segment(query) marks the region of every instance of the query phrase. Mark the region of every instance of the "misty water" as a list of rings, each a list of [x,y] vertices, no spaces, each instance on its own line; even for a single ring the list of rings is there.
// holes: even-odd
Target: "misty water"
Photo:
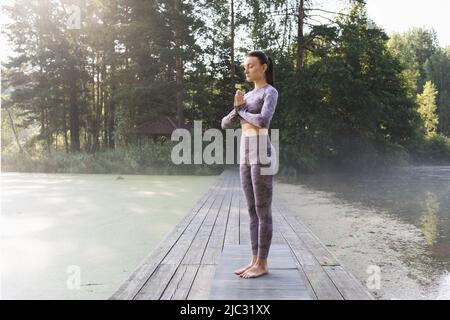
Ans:
[[[217,176],[172,176],[88,174],[1,173],[2,197],[0,222],[1,240],[0,279],[1,299],[106,299],[174,227],[215,180]]]
[[[1,257],[0,261],[1,299],[106,299],[190,209],[216,178],[215,176],[168,176],[76,174],[4,173],[1,176],[2,197],[0,222],[1,238]],[[448,272],[450,268],[450,167],[444,166],[400,167],[388,173],[367,175],[345,174],[323,174],[299,175],[295,178],[278,177],[279,185],[275,190],[283,194],[293,208],[301,208],[305,214],[302,218],[325,243],[358,272],[358,261],[361,266],[360,275],[365,276],[366,259],[384,263],[383,268],[389,273],[383,286],[392,293],[382,297],[417,297],[416,288],[405,284],[406,277],[413,278],[428,290],[424,298],[449,297],[450,283]],[[349,245],[349,228],[341,232],[342,242],[335,241],[335,248],[330,244],[340,228],[340,222],[356,226],[360,241],[367,241],[366,248],[355,240]],[[377,216],[390,217],[386,224],[380,224],[370,216],[363,228],[359,227],[360,219],[370,208]],[[342,204],[351,204],[351,215],[340,220],[328,221],[342,213],[337,211]],[[389,243],[389,248],[399,253],[400,264],[407,272],[399,271],[391,251],[384,251],[381,241]],[[405,225],[418,230],[419,239],[410,236],[410,231]],[[379,244],[380,257],[369,257]],[[351,255],[359,249],[361,255]],[[340,199],[340,203],[328,199]]]
[[[450,166],[412,166],[393,169],[385,173],[363,174],[304,174],[293,177],[280,177],[281,186],[278,191],[293,192],[285,195],[285,199],[290,199],[290,205],[295,208],[301,208],[304,200],[299,192],[292,187],[303,185],[303,195],[306,189],[312,194],[322,192],[327,195],[316,198],[316,212],[309,213],[309,222],[318,232],[325,227],[326,221],[314,222],[327,207],[317,207],[324,198],[336,198],[338,202],[327,203],[329,210],[339,206],[339,200],[343,203],[352,205],[352,219],[346,217],[350,225],[356,225],[360,231],[362,241],[366,241],[365,232],[369,230],[370,218],[364,227],[357,226],[358,222],[356,218],[366,211],[373,210],[379,217],[385,217],[390,221],[381,228],[374,228],[370,235],[381,242],[381,235],[387,235],[389,246],[398,252],[402,266],[409,270],[407,277],[413,278],[427,288],[422,288],[426,298],[450,298],[450,293]],[[421,239],[412,245],[408,239],[402,242],[405,226],[412,226],[407,230],[417,229]],[[392,276],[391,282],[398,281],[398,289],[401,289],[402,275]],[[417,295],[404,292],[397,292],[397,296],[408,297],[416,297]],[[302,209],[306,213],[303,218],[308,220],[308,211],[315,207],[307,206]],[[329,222],[331,230],[338,230],[339,226],[336,222]],[[414,276],[414,269],[420,269],[422,277]],[[390,261],[387,252],[379,261]],[[353,264],[357,263],[356,258],[347,260]],[[299,199],[294,200],[296,191]],[[327,237],[325,230],[323,237]]]

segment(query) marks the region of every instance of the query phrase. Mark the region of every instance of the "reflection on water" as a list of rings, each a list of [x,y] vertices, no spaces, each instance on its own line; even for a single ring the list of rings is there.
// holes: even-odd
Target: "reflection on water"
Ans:
[[[296,177],[280,177],[280,181],[297,184],[302,184],[315,189],[333,193],[337,198],[364,206],[373,208],[396,219],[413,225],[421,231],[425,240],[426,259],[420,254],[405,256],[405,264],[409,265],[417,262],[430,264],[426,267],[433,269],[437,274],[441,274],[440,286],[438,293],[439,298],[449,297],[450,279],[448,272],[450,267],[450,166],[413,166],[394,169],[389,172],[365,175],[349,174],[303,174]]]

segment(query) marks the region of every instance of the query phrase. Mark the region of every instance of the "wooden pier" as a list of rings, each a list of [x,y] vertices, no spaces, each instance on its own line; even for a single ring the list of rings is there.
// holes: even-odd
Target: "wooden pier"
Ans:
[[[269,274],[257,278],[243,279],[233,273],[234,269],[248,264],[251,256],[249,228],[249,219],[244,195],[240,185],[238,169],[227,169],[218,177],[216,181],[185,216],[113,294],[110,299],[156,299],[198,300],[237,299],[242,300],[267,299],[280,300],[351,299],[374,299],[361,282],[343,268],[334,256],[308,228],[283,206],[277,197],[275,188],[272,208],[274,231],[268,261]]]

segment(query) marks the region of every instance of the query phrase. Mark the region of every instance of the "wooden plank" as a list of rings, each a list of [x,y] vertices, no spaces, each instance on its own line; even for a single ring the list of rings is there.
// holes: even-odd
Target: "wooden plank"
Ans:
[[[321,266],[321,269],[315,264],[313,260],[308,257],[308,264],[302,266],[308,278],[319,299],[335,299],[337,298],[329,282],[331,280],[343,299],[354,298],[359,297],[359,299],[373,299],[373,297],[352,274],[342,268],[339,261],[313,233],[308,227],[299,221],[299,219],[295,219],[294,214],[288,212],[286,207],[277,200],[276,201],[277,210],[294,231],[302,244],[308,249]],[[303,251],[300,253],[304,255],[308,253]],[[325,271],[327,276],[323,275]]]
[[[151,290],[144,290],[144,293],[141,289],[133,299],[140,300],[142,299],[147,300],[156,300],[160,299],[161,295],[165,288],[168,282],[172,277],[177,269],[178,266],[173,264],[158,264],[155,271],[151,276],[145,283],[145,288],[151,288]]]
[[[374,298],[366,288],[352,274],[348,272],[341,266],[325,266],[324,268],[327,273],[346,300],[374,300]]]
[[[280,201],[276,198],[275,202],[281,213],[285,219],[292,227],[292,228],[298,235],[301,239],[303,243],[312,253],[321,265],[326,266],[335,266],[340,264],[337,259],[332,252],[328,250],[324,244],[317,238],[309,228],[296,218],[294,213],[289,213],[285,205]]]
[[[187,297],[188,300],[207,300],[209,297],[211,287],[213,280],[214,275],[217,265],[201,265],[199,268],[194,281]]]
[[[209,286],[214,269],[216,261],[222,250],[227,219],[230,208],[232,193],[229,191],[235,183],[236,178],[231,170],[230,175],[231,184],[222,190],[225,195],[224,199],[218,211],[217,217],[211,231],[210,225],[204,222],[201,227],[204,232],[198,232],[197,235],[201,234],[203,238],[195,237],[198,242],[198,246],[194,248],[198,253],[197,255],[190,251],[188,251],[180,265],[191,265],[197,271],[184,276],[184,282],[189,283],[190,290],[186,293],[182,287],[182,293],[177,293],[178,289],[178,285],[173,285],[171,280],[166,291],[170,292],[170,295],[177,297],[177,299],[200,299],[208,295]],[[198,264],[198,256],[201,260],[201,265]],[[205,265],[213,265],[210,269]],[[209,233],[209,239],[205,238]],[[214,216],[212,212],[208,215]],[[172,289],[176,292],[171,293]]]
[[[220,188],[226,181],[226,175],[221,174],[211,186],[208,190],[197,202],[194,206],[182,219],[160,242],[148,257],[143,260],[131,274],[119,287],[112,295],[109,299],[113,300],[118,299],[124,299],[126,300],[133,299],[149,276],[155,271],[158,265],[178,240],[184,231],[190,223],[196,216],[201,209],[208,205],[215,195],[215,191]]]
[[[185,230],[179,239],[178,244],[174,246],[161,263],[171,264],[175,264],[179,263],[186,253],[191,247],[193,245],[198,247],[198,243],[192,243],[197,237],[197,232],[204,232],[200,227],[204,224],[210,224],[214,222],[210,219],[215,219],[218,210],[223,200],[224,194],[223,190],[230,182],[230,177],[229,172],[225,171],[224,174],[226,177],[226,183],[219,189],[217,191],[211,203],[211,206],[202,209],[192,221],[188,227]],[[201,262],[199,258],[197,263]]]
[[[240,230],[239,226],[240,220],[239,222],[240,216],[239,218],[240,212],[240,193],[241,188],[239,172],[237,169],[235,172],[237,179],[236,183],[232,189],[232,199],[229,216],[227,223],[224,244],[239,244],[239,230]]]
[[[306,275],[306,274],[303,269],[300,265],[297,260],[295,260],[296,262],[297,268],[299,275],[301,278],[303,283],[305,284],[306,288],[307,291],[312,300],[316,300],[318,299],[316,294],[313,289],[311,285],[311,283]]]
[[[261,299],[282,300],[286,299],[299,300],[311,300],[312,298],[300,276],[291,253],[287,245],[274,245],[269,253],[269,259],[278,265],[270,266],[269,274],[257,278],[245,279],[241,278],[232,271],[248,263],[248,252],[252,249],[247,245],[232,246],[226,245],[223,251],[214,276],[213,285],[211,289],[210,299],[213,300],[223,299],[238,300],[246,299],[250,300]]]
[[[180,265],[177,269],[169,284],[165,289],[160,299],[163,300],[183,300],[187,297],[191,287],[192,279],[197,272],[198,266],[194,265]]]
[[[209,264],[217,264],[217,260],[222,252],[223,246],[229,214],[230,213],[233,194],[232,190],[237,183],[237,176],[234,171],[231,171],[232,175],[232,184],[227,188],[225,197],[224,202],[221,207],[209,239],[203,256],[201,262],[202,265]]]
[[[187,298],[189,300],[206,300],[209,296],[214,274],[217,266],[218,260],[222,252],[224,243],[226,242],[226,236],[228,232],[228,242],[232,241],[238,244],[239,238],[239,189],[240,185],[239,170],[232,170],[233,178],[233,184],[229,187],[229,191],[231,198],[229,209],[225,220],[225,214],[222,215],[223,218],[214,227],[212,238],[209,243],[199,269],[193,282],[192,287]]]
[[[335,285],[345,299],[352,297],[351,299],[374,299],[368,290],[350,273],[340,266],[340,263],[334,255],[306,225],[297,218],[297,220],[294,213],[289,213],[287,208],[277,199],[277,205],[286,213],[284,216],[290,223],[299,236],[316,258]],[[334,266],[337,268],[330,268]]]
[[[318,300],[343,300],[344,298],[333,282],[331,280],[328,275],[320,265],[311,266],[310,264],[306,266],[302,266],[302,269],[308,280],[311,285],[311,287],[315,294]]]
[[[317,299],[322,300],[342,300],[343,297],[315,257],[306,247],[290,224],[284,219],[284,215],[280,211],[276,203],[272,209],[277,217],[276,223],[278,224],[282,234],[286,240],[294,254],[294,255],[299,263],[299,268],[304,274],[307,279],[309,284]]]
[[[230,202],[231,202],[231,195],[228,191],[229,186],[233,184],[233,176],[231,172],[227,171],[229,175],[229,183],[221,191],[220,196],[211,209],[208,215],[204,221],[199,231],[195,236],[182,263],[185,264],[200,264],[202,260],[203,256],[208,245],[220,214],[228,214]]]
[[[264,287],[258,288],[238,288],[234,290],[230,291],[226,288],[233,285],[227,285],[227,282],[222,281],[224,289],[220,290],[222,291],[217,290],[217,293],[210,297],[210,300],[242,300],[242,296],[247,300],[314,300],[308,296],[308,293],[305,289],[304,291],[296,289],[280,288],[282,289],[274,288],[268,288]],[[280,277],[278,274],[272,273],[273,277]],[[258,280],[258,278],[250,280]]]
[[[223,200],[224,190],[231,181],[231,177],[228,171],[223,171],[227,181],[221,188],[217,190],[216,195],[212,204],[208,209],[200,210],[196,216],[185,230],[179,239],[177,245],[173,246],[169,252],[159,264],[174,265],[174,273],[177,269],[181,262],[188,253],[192,245],[194,244],[197,233],[204,233],[202,230],[202,226],[205,220],[207,224],[212,222],[210,217],[216,217],[218,209]],[[144,284],[135,297],[135,299],[152,299],[155,297],[161,297],[170,280],[174,274],[169,276],[163,276],[159,274],[153,276],[151,274],[149,280]],[[158,286],[154,284],[158,282]]]

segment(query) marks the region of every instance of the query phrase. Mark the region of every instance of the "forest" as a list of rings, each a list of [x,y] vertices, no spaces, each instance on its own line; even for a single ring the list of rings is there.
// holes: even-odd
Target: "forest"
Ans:
[[[389,35],[368,16],[366,3],[362,0],[342,0],[342,11],[333,12],[311,0],[204,0],[194,1],[172,0],[101,0],[79,1],[57,0],[17,0],[1,7],[10,20],[3,30],[14,52],[2,65],[1,134],[2,171],[97,173],[214,173],[221,165],[177,165],[170,162],[170,152],[175,143],[166,137],[150,138],[139,136],[134,128],[144,123],[166,115],[175,118],[180,126],[201,120],[203,129],[220,128],[220,121],[232,108],[236,84],[242,84],[248,92],[254,84],[246,82],[242,62],[248,52],[261,49],[274,59],[275,88],[279,91],[278,106],[270,128],[279,128],[280,142],[280,172],[308,172],[355,170],[371,171],[395,166],[450,163],[450,47],[440,47],[434,29],[413,27],[406,32]]]

